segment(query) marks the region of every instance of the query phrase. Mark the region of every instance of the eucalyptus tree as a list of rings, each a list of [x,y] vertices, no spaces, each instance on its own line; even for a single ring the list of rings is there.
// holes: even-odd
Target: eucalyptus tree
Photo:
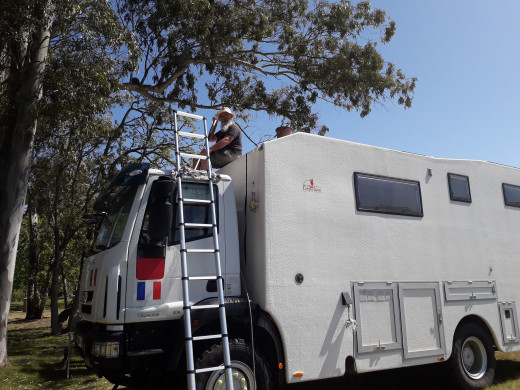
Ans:
[[[37,123],[38,107],[42,93],[42,80],[45,69],[51,28],[54,18],[54,5],[52,0],[42,0],[31,2],[3,1],[0,6],[0,164],[0,244],[0,367],[8,364],[6,345],[7,322],[12,289],[16,251],[18,243],[18,234],[22,218],[26,192],[32,145]]]
[[[87,137],[91,120],[103,116],[110,105],[111,94],[118,90],[118,76],[133,67],[125,68],[132,60],[132,42],[130,33],[122,27],[108,2],[53,0],[36,0],[31,2],[21,1],[3,1],[0,6],[0,93],[0,156],[2,169],[0,175],[0,365],[8,365],[6,347],[6,330],[19,230],[23,212],[35,133],[60,138],[62,133],[81,133]],[[63,154],[69,153],[66,147],[58,157],[63,164],[69,163]],[[57,317],[57,306],[53,305],[53,317]],[[53,266],[58,267],[60,261],[56,258]],[[56,285],[56,278],[52,277],[52,288]]]
[[[61,289],[59,281],[63,266],[63,260],[71,247],[80,248],[72,242],[80,233],[82,223],[81,218],[98,189],[88,170],[96,167],[93,161],[104,152],[100,151],[114,132],[109,110],[122,99],[118,91],[118,78],[132,67],[132,44],[131,33],[122,27],[108,2],[74,1],[57,4],[55,21],[50,41],[49,58],[49,71],[43,81],[44,93],[34,153],[35,186],[51,186],[44,196],[40,192],[41,213],[46,213],[44,221],[52,226],[53,238],[53,259],[51,269],[51,317],[52,331],[55,335],[61,331],[58,321],[58,294]],[[43,184],[41,178],[48,178]]]
[[[416,79],[408,77],[393,64],[386,61],[378,51],[378,45],[388,43],[395,34],[396,26],[381,9],[371,9],[369,1],[353,2],[346,0],[333,1],[321,0],[309,5],[308,0],[169,0],[116,0],[117,9],[123,23],[134,32],[142,54],[139,67],[122,86],[153,101],[168,102],[180,108],[215,108],[223,105],[232,106],[237,112],[262,111],[284,118],[300,131],[318,131],[323,134],[328,130],[325,126],[320,127],[314,105],[320,99],[350,111],[357,109],[362,117],[369,114],[374,104],[395,101],[406,108],[411,106]]]

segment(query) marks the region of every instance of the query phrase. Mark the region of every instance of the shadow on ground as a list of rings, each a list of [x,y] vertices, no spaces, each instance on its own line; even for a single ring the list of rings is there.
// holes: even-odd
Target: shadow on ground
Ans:
[[[286,390],[316,390],[320,389],[335,390],[378,390],[382,389],[387,390],[443,390],[454,389],[451,376],[448,367],[444,364],[429,365],[376,372],[316,382],[311,382],[289,385]]]
[[[456,390],[455,381],[450,371],[449,363],[442,363],[377,372],[320,381],[316,381],[304,382],[297,384],[288,385],[285,390],[319,390],[323,389],[330,390],[419,390]],[[497,384],[520,378],[520,362],[509,360],[497,360],[496,375],[494,383]],[[120,387],[121,390],[125,389],[130,390],[130,388],[124,387]]]
[[[494,382],[496,384],[504,383],[505,382],[520,379],[520,361],[512,360],[497,360],[496,374]]]

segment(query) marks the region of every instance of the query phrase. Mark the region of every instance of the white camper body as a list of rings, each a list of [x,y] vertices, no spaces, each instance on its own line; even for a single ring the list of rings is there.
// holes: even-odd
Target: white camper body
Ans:
[[[483,320],[491,332],[498,350],[509,351],[520,349],[516,303],[520,301],[520,241],[514,237],[520,226],[520,209],[504,205],[503,183],[520,184],[520,170],[487,162],[440,159],[299,133],[265,144],[221,170],[233,178],[241,236],[239,243],[244,244],[241,267],[251,298],[270,314],[277,325],[284,345],[287,381],[292,382],[337,376],[345,373],[345,358],[354,356],[358,373],[441,361],[450,357],[455,330],[464,317],[475,316]],[[423,217],[359,211],[356,205],[355,173],[418,181],[423,212]],[[471,190],[471,203],[450,200],[448,173],[468,176]],[[342,301],[342,292],[347,292],[353,301],[349,309]],[[295,279],[299,273],[304,277],[300,284]],[[294,377],[295,372],[304,372],[303,377]]]
[[[520,241],[515,237],[520,221],[520,170],[487,162],[440,159],[299,133],[264,144],[220,170],[217,182],[219,243],[222,251],[229,336],[242,344],[238,349],[250,351],[249,340],[254,337],[258,390],[275,388],[281,384],[343,376],[347,370],[359,373],[443,361],[452,357],[459,362],[461,382],[478,389],[489,380],[487,368],[492,365],[492,346],[503,351],[520,350],[517,308],[520,297]],[[149,373],[182,371],[184,347],[182,324],[182,295],[179,246],[175,238],[175,215],[171,233],[158,249],[147,244],[147,212],[156,180],[175,180],[175,172],[133,168],[117,177],[128,185],[125,176],[138,178],[127,206],[118,215],[126,217],[111,234],[120,237],[112,245],[100,246],[82,270],[80,319],[77,344],[88,364],[116,383],[127,383],[128,376],[139,377],[140,370]],[[192,319],[194,336],[216,326],[217,318],[201,309]],[[190,288],[191,305],[204,304],[217,295],[208,283]],[[232,352],[231,359],[245,363],[236,367],[255,389],[247,368],[248,362]],[[194,272],[207,275],[209,264],[202,258],[193,260]],[[203,361],[215,348],[209,341],[194,351]],[[188,242],[190,248],[204,248],[209,235],[201,234]],[[212,388],[215,378],[208,375],[206,388]]]

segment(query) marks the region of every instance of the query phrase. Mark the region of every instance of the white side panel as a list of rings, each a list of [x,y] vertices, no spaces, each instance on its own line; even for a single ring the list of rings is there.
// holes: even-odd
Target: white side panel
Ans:
[[[475,300],[490,299],[497,300],[496,281],[449,281],[444,283],[445,301],[458,301]]]
[[[125,322],[139,322],[178,319],[182,317],[183,311],[180,254],[179,245],[166,246],[164,274],[162,278],[147,280],[138,280],[136,274],[138,251],[138,241],[146,207],[146,203],[151,187],[152,178],[149,183],[132,238],[128,264],[128,277],[125,284],[127,287],[125,317]],[[235,205],[231,182],[222,180],[217,183],[218,187],[219,245],[222,254],[226,254],[221,257],[225,294],[231,296],[240,296],[240,278],[237,230]],[[196,276],[215,275],[216,271],[215,266],[214,253],[190,253],[188,260],[188,270],[190,276]],[[217,296],[216,292],[208,291],[206,279],[198,281],[191,281],[189,286],[190,302],[194,304],[204,299]],[[207,237],[185,243],[188,249],[205,249],[213,247],[213,237]]]
[[[436,283],[399,283],[399,294],[401,313],[401,319],[403,330],[403,339],[404,355],[406,359],[436,355],[444,356],[445,352],[444,332],[442,321],[442,311],[439,290],[439,285]]]
[[[247,291],[253,300],[263,308],[267,307],[266,298],[267,269],[265,249],[266,245],[266,228],[265,175],[264,154],[263,150],[256,149],[224,167],[218,172],[231,176],[233,180],[233,188],[235,196],[238,225],[238,245],[240,249],[240,265],[245,278]]]
[[[251,297],[272,317],[281,334],[286,355],[286,369],[288,383],[340,375],[344,372],[346,356],[354,355],[353,328],[344,326],[352,315],[340,302],[340,293],[357,281],[416,283],[454,281],[496,281],[496,297],[502,301],[519,301],[520,241],[515,236],[520,228],[520,209],[503,205],[502,183],[520,184],[520,170],[479,161],[437,159],[317,136],[298,133],[265,144],[221,170],[233,178],[237,200],[240,234],[247,230],[246,239],[241,239],[242,268]],[[418,181],[420,185],[424,217],[416,217],[357,211],[353,180],[354,172]],[[446,357],[450,354],[454,331],[462,318],[469,315],[480,316],[489,326],[499,349],[514,350],[517,346],[503,343],[497,302],[489,299],[441,301],[435,292],[435,306],[442,308]],[[402,350],[394,349],[372,356],[355,358],[360,372],[436,361],[437,355],[404,359]],[[472,204],[450,200],[447,173],[469,176]],[[412,313],[423,305],[429,306],[427,318],[420,318],[421,332],[434,322],[433,293],[429,290],[426,296],[407,296],[404,310]],[[438,340],[431,336],[426,341],[409,329],[410,352],[438,350]],[[295,281],[296,274],[304,275],[302,284]],[[304,372],[302,379],[293,377],[294,372]],[[435,335],[442,330],[433,328]]]
[[[380,352],[384,350],[398,349],[402,349],[399,308],[396,283],[354,283],[354,301],[357,324],[358,324],[357,337],[357,349],[359,353]]]

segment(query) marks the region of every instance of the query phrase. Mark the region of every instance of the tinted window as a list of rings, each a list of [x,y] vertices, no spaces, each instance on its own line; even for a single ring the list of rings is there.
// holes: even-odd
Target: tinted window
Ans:
[[[503,186],[502,184],[503,188],[504,200],[506,205],[516,207],[520,207],[520,186],[513,185],[504,183]]]
[[[469,183],[469,179],[467,176],[450,173],[448,173],[448,178],[450,197],[451,200],[471,203],[471,196]]]
[[[184,202],[184,223],[212,224],[211,211],[211,204],[191,204]],[[183,195],[184,199],[210,200],[209,188],[207,183],[197,183],[183,182]],[[177,188],[169,201],[174,205],[172,230],[168,241],[169,245],[180,244],[179,214],[177,196]],[[185,238],[186,242],[212,236],[212,228],[207,228],[197,229],[185,228]],[[143,221],[139,243],[140,246],[145,246],[150,244],[150,240],[148,234],[148,224],[149,218],[147,209]],[[217,186],[214,186],[214,194],[216,200],[218,198]],[[218,219],[218,207],[217,209],[217,221]]]
[[[184,203],[184,222],[187,223],[208,224],[212,224],[211,211],[211,204],[194,204]],[[183,182],[183,188],[182,193],[184,199],[210,200],[210,195],[209,188],[207,183],[197,183]],[[210,228],[197,229],[185,228],[185,237],[186,241],[191,241],[202,238],[212,236],[212,229]],[[175,203],[174,212],[174,218],[175,222],[173,227],[172,238],[174,244],[179,243],[180,238],[178,204]],[[217,187],[214,185],[214,195],[217,200]]]
[[[415,181],[393,178],[372,175],[360,173],[355,173],[355,182],[357,210],[400,215],[405,215],[423,217],[420,187],[419,181]]]

